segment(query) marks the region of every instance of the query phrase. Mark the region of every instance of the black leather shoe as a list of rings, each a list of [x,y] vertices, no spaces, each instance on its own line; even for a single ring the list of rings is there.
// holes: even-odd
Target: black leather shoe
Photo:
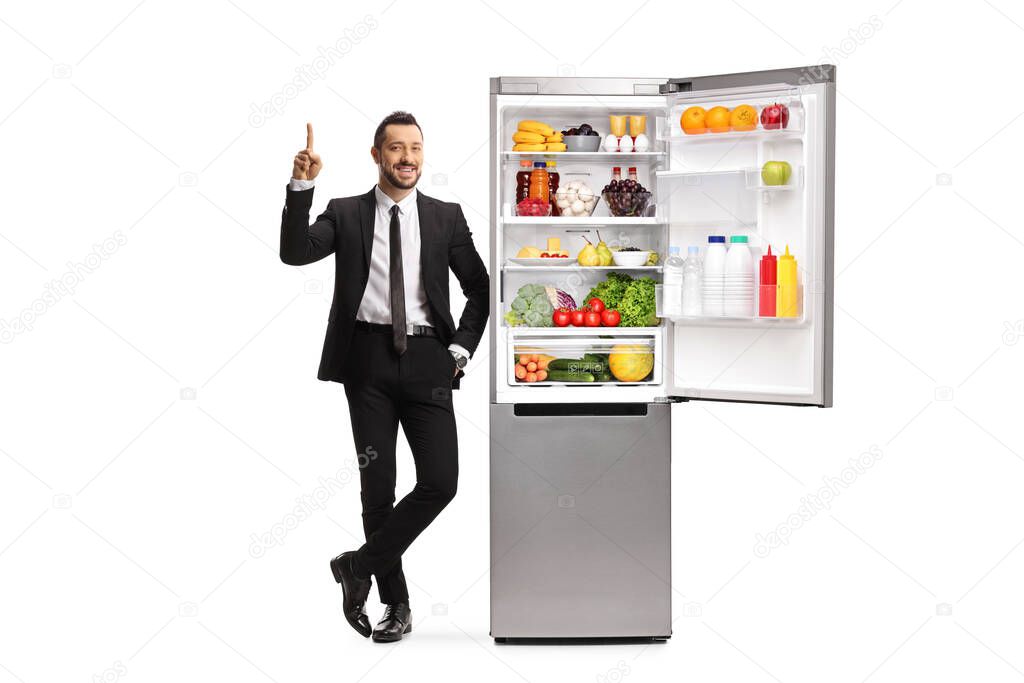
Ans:
[[[347,551],[331,560],[330,565],[335,580],[341,585],[343,592],[343,612],[348,623],[363,637],[369,637],[371,633],[371,628],[368,617],[365,611],[365,604],[371,588],[371,578],[358,578],[353,571],[352,563],[355,551]]]
[[[386,605],[385,613],[372,632],[372,639],[376,642],[394,642],[402,639],[403,635],[411,632],[411,610],[407,601]]]

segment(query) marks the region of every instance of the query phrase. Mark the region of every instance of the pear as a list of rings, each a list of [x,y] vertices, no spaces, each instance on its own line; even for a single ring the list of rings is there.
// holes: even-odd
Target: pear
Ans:
[[[587,243],[579,253],[577,259],[580,266],[596,266],[600,265],[600,257],[597,250],[594,246],[585,236],[581,236]]]
[[[599,231],[597,232],[599,239],[599,243],[596,248],[596,251],[599,258],[599,262],[598,265],[603,266],[610,266],[613,262],[613,256],[611,251],[601,237]]]

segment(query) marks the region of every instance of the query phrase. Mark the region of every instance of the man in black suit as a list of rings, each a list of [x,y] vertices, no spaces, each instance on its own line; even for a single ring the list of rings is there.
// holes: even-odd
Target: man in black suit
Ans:
[[[342,585],[345,617],[357,632],[380,642],[397,641],[412,628],[409,595],[400,560],[403,552],[453,498],[457,489],[458,445],[451,390],[459,387],[464,367],[480,342],[488,315],[489,278],[460,206],[430,198],[415,189],[423,164],[423,132],[411,114],[395,111],[378,125],[371,154],[380,171],[377,185],[364,195],[332,199],[313,224],[308,224],[314,181],[323,165],[313,148],[312,126],[307,123],[307,145],[295,156],[281,224],[280,259],[288,265],[306,265],[334,253],[337,277],[317,379],[344,383],[360,470],[362,518],[366,542],[359,549],[342,553],[330,562],[334,579]],[[395,506],[396,463],[395,450],[399,423],[403,428],[415,461],[417,482],[412,491]],[[456,274],[467,302],[456,327],[449,309],[448,268]],[[376,577],[380,599],[387,609],[372,632],[365,608],[372,577]]]

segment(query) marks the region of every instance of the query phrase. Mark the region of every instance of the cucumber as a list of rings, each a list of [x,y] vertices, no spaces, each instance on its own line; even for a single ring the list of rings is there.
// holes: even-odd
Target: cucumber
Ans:
[[[549,368],[547,381],[564,382],[595,382],[594,375],[588,372],[572,372],[564,370],[553,370]]]
[[[603,372],[606,368],[606,364],[602,361],[582,359],[573,359],[560,358],[549,361],[548,370],[565,371],[581,373],[586,373]]]

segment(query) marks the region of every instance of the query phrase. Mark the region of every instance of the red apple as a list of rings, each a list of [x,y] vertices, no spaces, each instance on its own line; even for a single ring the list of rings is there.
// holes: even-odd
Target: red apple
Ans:
[[[774,129],[787,128],[789,120],[789,111],[786,105],[778,103],[774,103],[763,108],[760,115],[760,121],[763,128],[771,130]]]

